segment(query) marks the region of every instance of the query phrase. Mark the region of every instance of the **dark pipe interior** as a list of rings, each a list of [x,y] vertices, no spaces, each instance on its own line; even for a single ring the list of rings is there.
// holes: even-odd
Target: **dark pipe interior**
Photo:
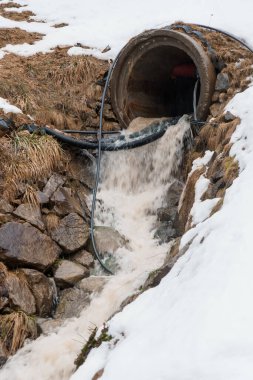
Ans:
[[[160,117],[164,116],[171,117],[179,116],[186,114],[193,113],[193,94],[196,78],[188,77],[172,77],[172,70],[177,65],[193,63],[192,59],[181,49],[171,46],[158,46],[143,54],[141,58],[137,61],[132,70],[128,83],[128,89],[127,110],[128,116],[132,119],[138,116],[149,117]],[[197,99],[198,99],[200,90],[198,89]]]

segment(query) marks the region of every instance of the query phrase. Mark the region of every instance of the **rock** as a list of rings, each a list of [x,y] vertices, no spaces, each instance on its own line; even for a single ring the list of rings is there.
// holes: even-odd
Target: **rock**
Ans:
[[[13,207],[13,206],[9,204],[6,200],[2,199],[0,201],[0,213],[12,213],[14,208]]]
[[[89,275],[89,270],[81,265],[67,260],[61,260],[54,274],[55,284],[61,288],[65,288],[71,286],[75,284],[83,278]]]
[[[44,195],[46,195],[49,199],[57,189],[60,186],[64,184],[65,180],[61,175],[57,174],[53,174],[48,181],[43,190]]]
[[[42,273],[36,270],[30,269],[20,269],[19,272],[22,272],[25,276],[35,299],[36,308],[36,312],[39,316],[43,317],[50,316],[52,312],[55,302],[56,295],[55,292],[54,280],[47,277]]]
[[[48,236],[42,233],[34,227],[27,223],[10,222],[0,228],[0,259],[9,264],[20,265],[26,265],[39,270],[45,270],[53,264],[58,257],[61,251],[57,244]]]
[[[174,180],[170,186],[167,193],[166,200],[166,204],[168,208],[172,208],[173,207],[178,206],[179,200],[184,187],[184,185],[181,181],[177,180]]]
[[[125,238],[116,230],[110,227],[100,226],[96,226],[94,229],[94,234],[96,245],[96,246],[98,250],[102,256],[106,254],[114,254],[117,250],[118,249],[127,245],[127,242]],[[91,240],[91,238],[90,238],[87,244],[87,250],[91,252],[94,252]]]
[[[55,313],[55,318],[59,318],[61,319],[74,317],[78,317],[83,309],[84,309],[84,307],[88,306],[90,302],[90,297],[88,292],[82,289],[76,288],[69,288],[71,289],[66,289],[62,291],[60,296],[60,300]]]
[[[10,307],[15,310],[22,310],[26,313],[31,315],[36,313],[35,299],[32,293],[24,276],[20,276],[13,273],[9,272],[5,280],[5,285],[8,293],[9,303]]]
[[[223,105],[219,103],[214,103],[210,108],[210,112],[213,117],[214,117],[218,116],[220,112],[222,107],[223,107]]]
[[[70,252],[68,253],[74,252],[84,247],[89,237],[89,227],[85,221],[76,213],[71,213],[65,217],[61,220],[56,228],[51,231],[51,235],[54,240],[63,248],[65,252]]]
[[[7,352],[4,346],[4,345],[0,339],[0,368],[4,365],[7,360],[8,356]]]
[[[46,204],[49,202],[49,198],[48,195],[43,192],[38,190],[36,193],[36,195],[37,199],[40,204]]]
[[[86,156],[75,155],[69,164],[69,175],[74,179],[79,181],[90,189],[94,188],[94,168],[91,162]]]
[[[219,73],[217,76],[215,87],[215,90],[220,91],[224,91],[228,89],[230,85],[229,78],[227,73]]]
[[[78,288],[85,290],[87,292],[93,293],[93,292],[97,293],[101,291],[110,278],[111,277],[105,276],[90,276],[88,277],[83,279],[77,284]]]
[[[64,320],[56,319],[52,319],[38,318],[37,321],[38,328],[40,333],[47,335],[53,332],[54,332],[62,325],[63,321]]]
[[[228,121],[232,121],[237,117],[230,112],[231,111],[227,111],[224,116],[225,121],[230,122]]]
[[[91,253],[84,250],[83,250],[79,252],[78,252],[71,257],[71,261],[72,260],[88,268],[94,266],[94,259],[92,254]]]
[[[172,227],[172,222],[162,222],[161,224],[156,231],[154,237],[160,241],[160,243],[167,243],[178,235],[176,229]]]
[[[77,194],[73,194],[73,192],[70,188],[64,187],[59,187],[56,191],[51,198],[51,200],[57,205],[53,208],[57,214],[61,216],[66,216],[67,214],[75,212],[81,216],[84,216],[84,211],[81,205],[80,200]]]
[[[26,204],[22,204],[19,206],[17,208],[13,213],[15,215],[25,220],[36,227],[37,227],[42,230],[45,230],[45,226],[42,220],[42,216],[41,214],[40,207],[36,205],[32,205],[28,203],[24,203]]]
[[[163,222],[170,221],[174,222],[177,218],[178,214],[177,209],[177,207],[174,207],[170,208],[160,208],[157,210],[157,214],[158,220]]]

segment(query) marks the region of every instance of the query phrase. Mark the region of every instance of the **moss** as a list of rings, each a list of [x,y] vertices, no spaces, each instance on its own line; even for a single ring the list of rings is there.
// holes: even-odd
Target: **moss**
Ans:
[[[88,356],[91,350],[98,347],[104,342],[108,342],[112,340],[112,336],[108,333],[108,327],[104,326],[98,338],[96,338],[97,330],[97,328],[94,328],[88,340],[82,349],[80,353],[75,361],[76,368],[78,368],[84,363]]]

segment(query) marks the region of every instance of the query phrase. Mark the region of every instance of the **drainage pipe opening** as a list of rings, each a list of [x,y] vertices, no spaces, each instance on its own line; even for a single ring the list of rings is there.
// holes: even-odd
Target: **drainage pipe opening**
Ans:
[[[124,47],[119,56],[112,75],[111,88],[112,105],[122,127],[127,128],[130,122],[138,116],[147,117],[175,117],[193,113],[193,96],[195,83],[199,76],[199,84],[197,94],[197,108],[196,113],[199,120],[204,120],[207,116],[215,83],[215,71],[210,58],[200,43],[188,35],[178,32],[165,29],[146,31],[134,38]]]

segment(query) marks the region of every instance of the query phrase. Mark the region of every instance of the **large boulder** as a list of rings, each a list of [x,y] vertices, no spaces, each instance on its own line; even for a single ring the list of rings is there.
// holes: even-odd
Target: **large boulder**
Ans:
[[[64,251],[69,253],[74,252],[84,247],[89,237],[89,226],[77,213],[71,213],[65,217],[61,220],[56,228],[51,231],[51,235],[54,240],[64,249]]]
[[[82,279],[83,278],[89,275],[89,270],[81,265],[77,263],[72,262],[68,260],[61,260],[54,274],[54,278],[57,286],[61,287],[59,288],[64,288],[72,286]]]
[[[42,216],[41,214],[40,207],[36,205],[32,205],[28,203],[24,203],[24,204],[19,205],[15,211],[14,210],[13,214],[25,220],[36,227],[37,227],[42,230],[45,230],[45,226],[42,220]]]
[[[54,285],[54,280],[47,277],[42,273],[36,270],[32,269],[23,268],[18,271],[24,274],[28,283],[32,293],[35,299],[36,309],[36,314],[42,317],[51,316],[53,308],[56,301],[57,294],[56,292],[56,288]]]
[[[39,230],[27,223],[22,224],[15,222],[10,222],[0,228],[0,259],[10,265],[19,265],[28,266],[40,270],[45,270],[53,264],[58,257],[61,251],[58,245],[48,236],[40,232]]]

